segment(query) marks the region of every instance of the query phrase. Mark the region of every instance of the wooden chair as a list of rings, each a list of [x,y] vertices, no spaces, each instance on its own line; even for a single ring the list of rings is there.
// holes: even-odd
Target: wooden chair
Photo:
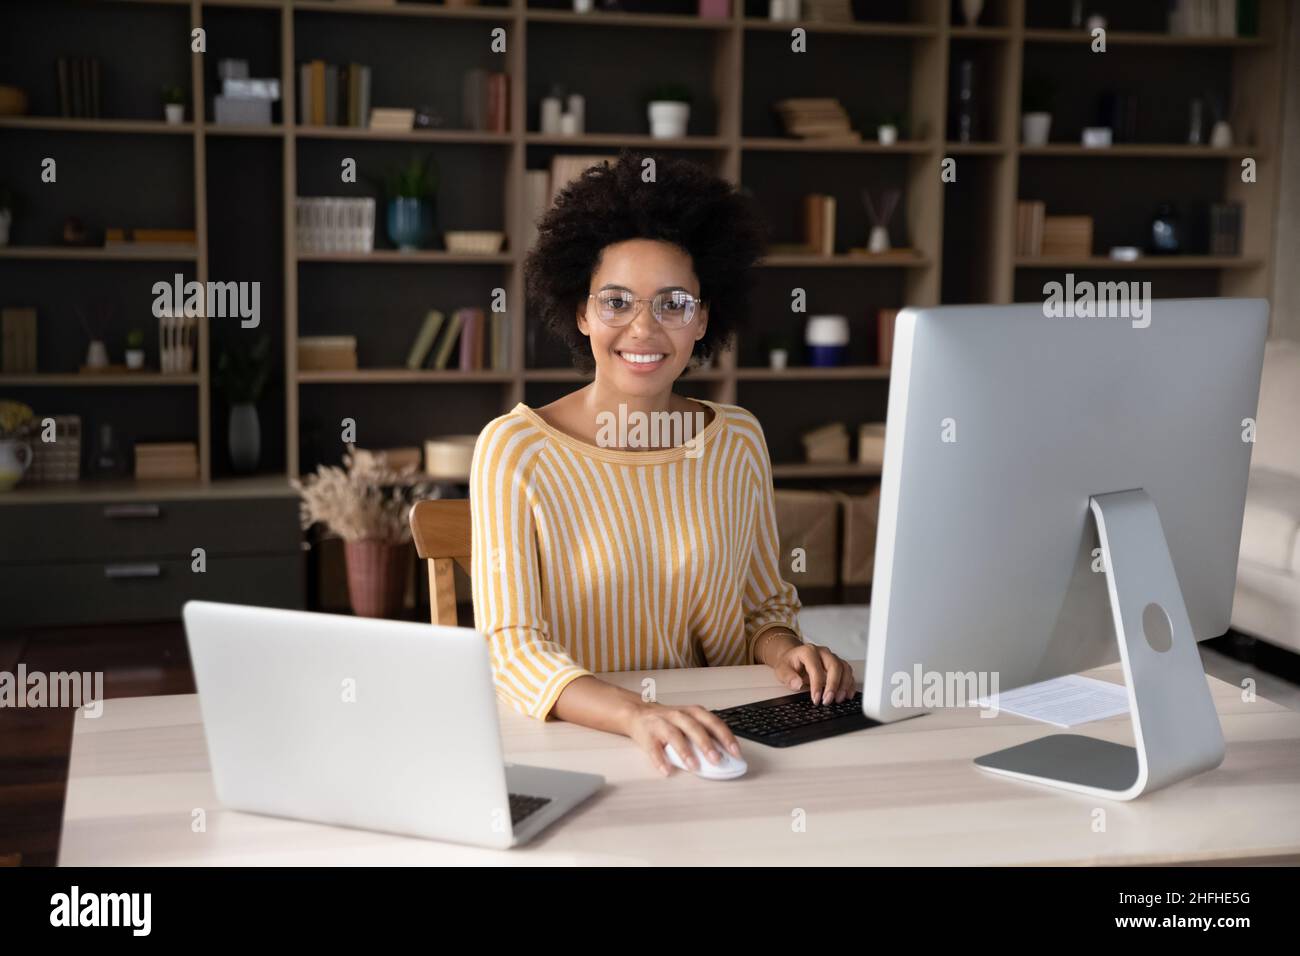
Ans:
[[[435,499],[418,501],[411,509],[409,519],[417,554],[428,562],[429,584],[432,623],[437,625],[457,626],[457,619],[454,568],[457,563],[468,574],[470,570],[472,526],[468,499]]]

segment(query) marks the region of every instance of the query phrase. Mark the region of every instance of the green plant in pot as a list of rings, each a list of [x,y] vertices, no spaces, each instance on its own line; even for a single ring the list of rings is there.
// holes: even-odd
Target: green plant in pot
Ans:
[[[428,247],[433,235],[433,225],[440,171],[431,153],[423,161],[414,156],[404,164],[391,170],[385,182],[385,192],[387,196],[387,226],[390,239],[399,250],[410,251]]]
[[[674,138],[686,136],[693,95],[691,89],[683,84],[669,82],[654,86],[647,95],[647,109],[651,136],[655,138]]]
[[[143,329],[133,328],[127,333],[125,343],[125,361],[129,370],[140,370],[144,368],[145,358],[145,335]]]
[[[164,118],[168,124],[179,124],[184,122],[185,110],[185,92],[179,85],[168,85],[163,87],[162,92],[164,111]]]
[[[1056,80],[1045,74],[1037,74],[1026,79],[1022,92],[1022,143],[1026,146],[1044,146],[1049,142],[1052,120],[1052,107],[1057,87]]]
[[[414,501],[434,495],[433,485],[415,480],[413,466],[398,471],[389,467],[386,456],[358,450],[351,444],[343,457],[343,467],[319,465],[315,472],[291,483],[301,497],[301,518],[304,531],[320,524],[326,532],[344,540],[349,597],[355,615],[368,617],[393,617],[400,609],[411,559],[409,513]]]
[[[228,445],[232,468],[237,473],[246,474],[255,472],[260,462],[261,448],[260,422],[256,404],[263,392],[269,378],[271,365],[271,342],[268,336],[262,335],[250,344],[224,350],[219,357],[214,382],[218,390],[225,398],[229,406]]]

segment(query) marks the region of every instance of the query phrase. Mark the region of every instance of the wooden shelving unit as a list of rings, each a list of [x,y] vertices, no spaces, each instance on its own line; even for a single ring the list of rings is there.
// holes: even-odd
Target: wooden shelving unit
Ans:
[[[224,56],[243,56],[242,43],[267,51],[283,87],[279,121],[265,127],[219,127],[208,121],[211,67],[202,54],[190,56],[190,121],[176,126],[145,118],[78,120],[39,116],[0,119],[0,138],[81,134],[162,143],[190,139],[195,247],[144,250],[14,246],[0,248],[0,271],[20,260],[184,263],[198,282],[237,277],[213,274],[209,204],[241,203],[241,197],[215,193],[212,150],[252,150],[259,160],[278,161],[278,210],[264,218],[279,231],[279,250],[265,271],[282,278],[280,302],[262,302],[283,352],[283,403],[263,441],[283,445],[281,478],[299,474],[321,456],[302,452],[310,430],[361,403],[376,446],[420,443],[431,421],[446,431],[473,431],[522,400],[537,406],[587,380],[554,353],[535,361],[523,307],[524,174],[558,152],[615,152],[622,147],[657,149],[692,158],[748,188],[788,235],[798,193],[836,189],[845,218],[835,256],[771,254],[758,272],[763,304],[755,331],[710,368],[691,370],[681,381],[682,392],[755,408],[770,438],[779,479],[869,480],[874,472],[859,466],[819,466],[790,461],[798,432],[849,405],[856,420],[883,419],[888,370],[874,364],[868,309],[977,301],[1006,303],[1061,270],[1152,272],[1164,283],[1191,282],[1220,294],[1266,296],[1271,286],[1283,50],[1288,4],[1263,0],[1259,38],[1170,37],[1117,15],[1109,46],[1192,66],[1223,63],[1232,85],[1253,91],[1233,120],[1246,144],[1219,150],[1167,142],[1087,149],[1067,141],[1032,149],[1019,144],[1020,92],[1040,56],[1066,58],[1088,48],[1089,34],[1052,26],[1028,0],[989,0],[980,26],[957,24],[950,0],[902,0],[902,20],[845,23],[772,23],[761,0],[735,0],[729,19],[701,20],[679,2],[672,13],[576,13],[515,0],[496,6],[387,5],[343,0],[118,0],[97,5],[129,18],[150,7],[181,10],[191,28],[225,25]],[[402,132],[296,125],[297,62],[317,56],[342,60],[357,43],[357,59],[388,70],[372,53],[391,37],[428,36],[430,55],[476,30],[506,29],[509,52],[492,62],[512,75],[509,133],[440,129]],[[482,190],[482,222],[448,227],[502,229],[508,238],[502,253],[462,256],[439,250],[353,254],[298,252],[294,232],[294,202],[345,149],[374,162],[426,151],[499,174],[499,194]],[[1015,203],[1075,178],[1081,207],[1094,200],[1102,177],[1116,204],[1150,199],[1122,181],[1132,169],[1212,170],[1214,195],[1184,197],[1239,200],[1247,209],[1242,257],[1192,255],[1121,262],[1099,254],[1079,259],[1026,258],[1015,255]],[[394,357],[354,372],[303,372],[295,366],[298,334],[340,333],[370,320],[361,302],[383,303],[391,288],[422,284],[445,311],[493,286],[505,288],[511,324],[510,368],[504,371],[407,371]],[[627,45],[624,86],[637,84],[643,46],[676,36],[705,68],[691,74],[705,107],[683,139],[654,140],[639,128],[599,122],[602,87],[585,82],[572,52],[604,39]],[[755,346],[765,328],[800,329],[803,317],[780,311],[792,286],[806,287],[813,312],[850,312],[860,349],[845,368],[768,370]],[[785,95],[841,95],[865,140],[852,144],[817,144],[782,138],[766,110],[771,99]],[[872,258],[848,253],[847,247],[865,245],[857,186],[886,183],[904,190],[897,227],[912,252]],[[106,377],[101,388],[184,385],[196,390],[202,480],[219,488],[213,458],[212,363],[212,331],[203,319],[196,374],[162,381]],[[953,65],[969,54],[983,66],[985,138],[975,142],[949,141],[949,91]],[[571,138],[536,132],[537,98],[557,76],[587,94],[589,133]],[[794,26],[808,31],[811,57],[831,51],[811,72],[787,83],[788,62],[772,60]],[[874,140],[875,97],[906,112],[905,139],[887,147]],[[0,388],[80,389],[82,375],[0,376]],[[1258,181],[1243,185],[1236,168],[1245,157],[1258,161]],[[940,174],[944,159],[956,159],[959,185],[945,184]],[[372,189],[335,184],[333,194],[373,195]],[[406,352],[410,331],[392,331],[395,352]],[[376,104],[416,105],[390,90]],[[426,414],[398,434],[409,411]],[[1071,83],[1087,80],[1071,60]],[[376,237],[384,235],[382,204]]]

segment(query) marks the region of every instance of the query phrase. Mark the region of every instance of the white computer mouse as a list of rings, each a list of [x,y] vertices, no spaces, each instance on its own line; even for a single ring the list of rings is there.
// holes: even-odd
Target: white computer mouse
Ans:
[[[672,765],[679,769],[694,773],[698,777],[711,780],[726,780],[738,778],[744,775],[748,769],[746,761],[741,758],[733,756],[720,744],[717,748],[722,758],[719,764],[712,763],[698,746],[692,743],[693,751],[699,766],[697,770],[691,770],[684,762],[671,744],[665,746],[665,754]]]

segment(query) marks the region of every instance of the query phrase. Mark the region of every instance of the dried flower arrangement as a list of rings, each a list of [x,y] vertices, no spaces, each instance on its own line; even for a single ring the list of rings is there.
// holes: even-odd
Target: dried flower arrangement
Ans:
[[[343,457],[343,467],[322,465],[312,474],[290,483],[301,495],[301,519],[304,530],[319,523],[346,542],[373,541],[401,544],[410,541],[409,512],[413,503],[423,498],[436,497],[436,487],[430,483],[411,480],[415,473],[413,465],[395,471],[388,465],[386,456],[357,450],[352,444]]]
[[[31,408],[25,404],[15,401],[5,400],[0,402],[0,439],[7,439],[23,437],[35,422],[35,416]]]

